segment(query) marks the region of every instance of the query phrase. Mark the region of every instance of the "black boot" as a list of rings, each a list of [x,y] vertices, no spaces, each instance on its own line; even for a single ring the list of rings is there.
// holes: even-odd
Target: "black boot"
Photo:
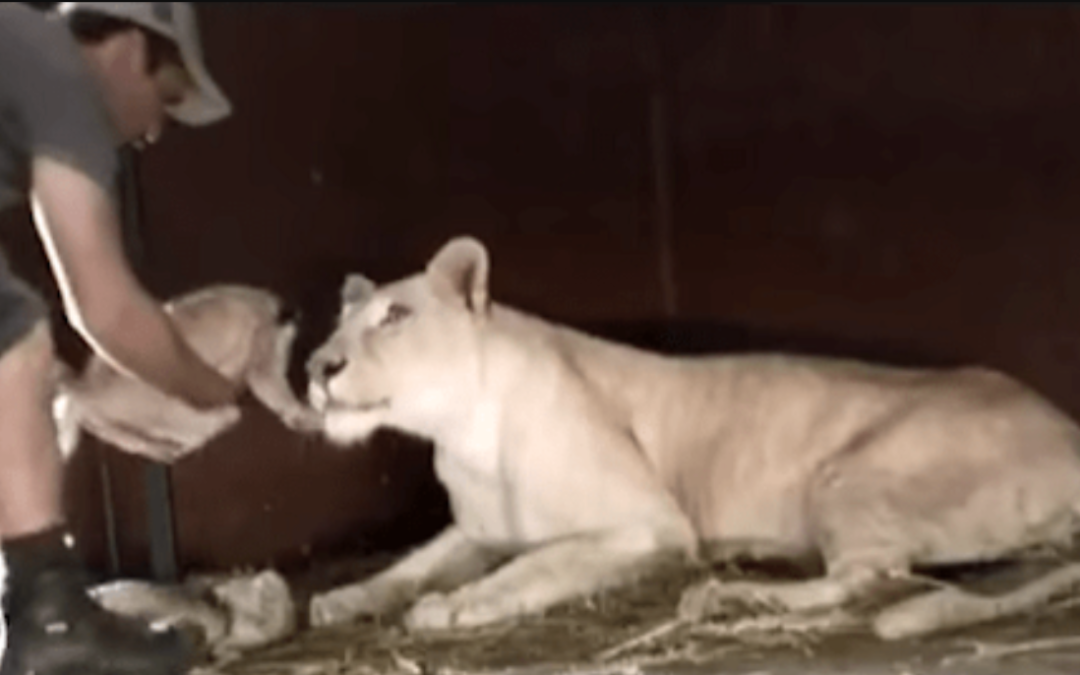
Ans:
[[[8,629],[7,647],[0,670],[1,675],[183,675],[195,664],[194,648],[181,633],[174,631],[156,631],[143,622],[108,612],[87,595],[88,580],[63,542],[61,530],[35,535],[36,540],[21,548],[17,540],[2,544],[10,567],[5,600]]]

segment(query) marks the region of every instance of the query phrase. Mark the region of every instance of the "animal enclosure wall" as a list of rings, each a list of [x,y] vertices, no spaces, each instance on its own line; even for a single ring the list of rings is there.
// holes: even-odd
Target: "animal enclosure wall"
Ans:
[[[236,105],[233,119],[203,130],[176,129],[140,160],[145,206],[145,282],[161,298],[220,281],[269,287],[302,306],[307,320],[297,359],[326,335],[342,274],[359,270],[382,282],[413,271],[449,236],[466,232],[482,238],[492,251],[495,298],[542,314],[675,349],[772,346],[873,356],[905,362],[982,362],[1022,377],[1074,414],[1080,413],[1080,268],[1072,263],[1080,244],[1079,163],[1080,12],[1068,6],[795,6],[353,5],[200,4],[209,67]],[[179,556],[185,569],[302,560],[307,554],[370,539],[372,546],[409,540],[437,526],[441,512],[424,445],[392,437],[346,453],[291,434],[251,405],[241,426],[171,469]],[[79,539],[91,561],[103,566],[108,554],[102,489],[111,490],[124,571],[141,574],[147,563],[141,462],[86,441],[69,472],[68,498]],[[2,237],[15,265],[56,297],[26,213],[7,214]],[[652,115],[659,99],[671,158],[670,233],[657,220]],[[64,354],[79,359],[80,345],[62,322],[57,328]],[[662,253],[671,250],[674,295],[665,298]]]

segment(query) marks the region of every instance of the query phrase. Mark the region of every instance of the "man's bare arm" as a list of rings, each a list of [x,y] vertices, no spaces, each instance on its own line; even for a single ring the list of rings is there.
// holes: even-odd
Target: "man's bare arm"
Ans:
[[[234,403],[238,388],[203,361],[178,333],[159,302],[152,298],[135,277],[124,254],[116,209],[104,190],[81,171],[49,157],[36,157],[32,165],[32,201],[35,222],[62,294],[66,312],[74,328],[112,365],[200,408],[211,408]]]

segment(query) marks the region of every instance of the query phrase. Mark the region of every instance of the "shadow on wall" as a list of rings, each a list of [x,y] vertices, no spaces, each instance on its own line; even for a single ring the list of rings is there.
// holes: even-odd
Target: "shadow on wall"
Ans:
[[[784,352],[842,358],[854,358],[905,367],[942,367],[964,365],[963,360],[901,342],[855,340],[820,334],[772,330],[707,319],[671,319],[673,320],[579,322],[581,329],[599,336],[667,354],[678,355],[733,354],[755,352]]]

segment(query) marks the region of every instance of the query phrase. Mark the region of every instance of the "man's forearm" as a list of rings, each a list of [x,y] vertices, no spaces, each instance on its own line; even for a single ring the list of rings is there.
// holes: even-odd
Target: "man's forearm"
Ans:
[[[141,379],[198,407],[216,407],[234,402],[235,387],[200,358],[181,337],[159,303],[146,293],[128,266],[122,244],[119,219],[107,192],[79,169],[45,154],[34,157],[32,168],[32,207],[36,224],[58,282],[70,322],[95,349],[121,371]]]
[[[201,359],[176,330],[168,316],[157,304],[131,302],[104,318],[96,319],[88,317],[83,329],[86,339],[95,344],[102,354],[118,368],[199,408],[211,408],[233,403],[237,394],[237,387]]]

